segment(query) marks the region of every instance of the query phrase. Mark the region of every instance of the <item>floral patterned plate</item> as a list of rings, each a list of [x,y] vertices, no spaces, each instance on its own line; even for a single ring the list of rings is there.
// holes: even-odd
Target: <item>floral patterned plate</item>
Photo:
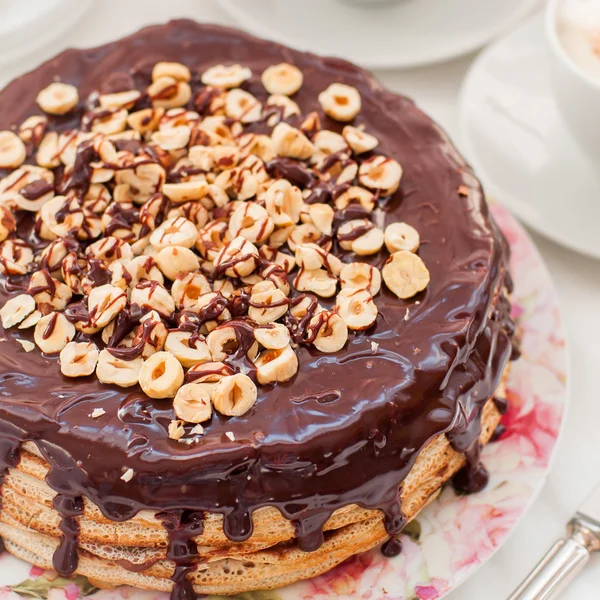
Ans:
[[[505,208],[494,203],[491,210],[512,247],[512,272],[515,283],[513,313],[519,320],[522,333],[522,358],[512,366],[508,387],[509,409],[503,420],[507,430],[499,440],[485,447],[484,458],[491,475],[489,486],[476,495],[456,497],[450,486],[408,526],[403,539],[403,552],[395,559],[384,558],[378,549],[352,558],[325,575],[278,590],[247,593],[236,598],[244,600],[437,600],[456,587],[483,564],[505,540],[511,530],[530,505],[542,486],[559,433],[566,406],[566,347],[556,294],[545,266],[530,238]],[[18,600],[22,598],[49,598],[53,600],[73,600],[93,593],[95,600],[167,600],[168,595],[123,587],[111,591],[97,590],[81,577],[68,581],[4,554],[0,560],[0,588],[0,600]]]

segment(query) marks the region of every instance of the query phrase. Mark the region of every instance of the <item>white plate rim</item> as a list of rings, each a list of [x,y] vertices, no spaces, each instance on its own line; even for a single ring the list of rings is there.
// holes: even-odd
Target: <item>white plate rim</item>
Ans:
[[[476,50],[497,37],[524,18],[539,4],[541,0],[522,0],[521,5],[507,18],[479,35],[470,36],[463,44],[457,45],[449,52],[444,53],[440,51],[424,55],[419,60],[403,60],[401,55],[393,56],[386,58],[382,57],[378,60],[369,60],[358,63],[363,67],[374,70],[407,69],[447,62]],[[293,41],[278,33],[271,30],[248,12],[242,13],[237,0],[219,0],[218,5],[243,27],[253,34],[282,44],[298,48]],[[318,53],[318,49],[312,50]],[[299,48],[306,51],[306,48]]]
[[[595,259],[600,259],[600,245],[596,251],[586,245],[580,244],[575,240],[561,234],[553,228],[541,224],[530,218],[522,202],[508,193],[502,191],[501,186],[493,181],[488,175],[485,166],[479,159],[471,141],[469,120],[467,108],[471,89],[475,85],[482,64],[486,62],[491,54],[517,32],[537,22],[541,27],[543,23],[543,15],[537,14],[523,22],[520,27],[504,37],[496,41],[481,52],[470,66],[468,71],[463,80],[458,96],[460,144],[465,156],[479,178],[483,180],[486,189],[491,195],[496,197],[516,215],[518,219],[534,231],[548,239],[576,252]]]

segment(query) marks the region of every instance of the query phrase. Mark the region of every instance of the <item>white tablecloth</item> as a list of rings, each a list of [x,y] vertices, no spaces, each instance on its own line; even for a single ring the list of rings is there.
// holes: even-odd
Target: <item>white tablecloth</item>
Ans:
[[[600,263],[564,249],[536,235],[532,235],[549,267],[559,294],[570,345],[571,377],[571,404],[568,412],[566,427],[547,482],[540,496],[506,543],[470,580],[449,596],[450,600],[503,600],[558,537],[564,534],[564,526],[576,508],[596,482],[600,482],[600,395],[595,377],[600,373]],[[226,24],[232,21],[218,6],[218,0],[95,0],[93,8],[76,27],[41,51],[21,59],[0,71],[0,84],[37,65],[41,60],[69,46],[87,46],[100,44],[134,31],[143,25],[178,17],[186,17]],[[474,57],[470,56],[442,65],[405,71],[389,71],[376,74],[387,86],[414,98],[420,106],[443,126],[460,147],[457,99],[461,81]],[[564,596],[565,600],[592,600],[600,598],[600,557],[595,557],[585,572],[570,588]]]

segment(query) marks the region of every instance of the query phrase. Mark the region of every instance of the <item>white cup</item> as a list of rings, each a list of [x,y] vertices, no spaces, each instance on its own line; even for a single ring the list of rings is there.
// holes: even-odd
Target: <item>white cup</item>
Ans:
[[[565,48],[558,32],[558,27],[561,22],[561,3],[566,0],[549,0],[546,10],[546,36],[550,47],[551,57],[551,76],[554,93],[562,115],[572,134],[586,155],[595,162],[600,164],[600,79],[595,78],[591,75],[571,57]]]

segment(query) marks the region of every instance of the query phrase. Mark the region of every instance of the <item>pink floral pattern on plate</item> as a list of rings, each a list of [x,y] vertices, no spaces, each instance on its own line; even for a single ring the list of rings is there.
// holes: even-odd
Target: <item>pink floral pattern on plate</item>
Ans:
[[[418,523],[410,526],[410,535],[403,535],[403,553],[395,559],[386,559],[377,549],[354,557],[322,576],[275,591],[250,593],[239,596],[240,600],[438,600],[465,580],[497,550],[532,502],[542,485],[558,438],[566,404],[566,347],[556,294],[545,266],[532,241],[506,209],[494,203],[491,208],[498,224],[508,238],[512,251],[511,269],[515,284],[514,313],[519,319],[522,336],[522,358],[513,364],[508,389],[510,407],[503,421],[508,429],[500,440],[484,448],[484,458],[491,475],[489,486],[479,494],[457,497],[449,487],[417,517]],[[0,557],[0,594],[0,600],[47,597],[51,600],[73,600],[93,592],[97,600],[167,600],[167,595],[124,587],[109,591],[96,591],[82,578],[69,582],[25,564],[8,555]]]

